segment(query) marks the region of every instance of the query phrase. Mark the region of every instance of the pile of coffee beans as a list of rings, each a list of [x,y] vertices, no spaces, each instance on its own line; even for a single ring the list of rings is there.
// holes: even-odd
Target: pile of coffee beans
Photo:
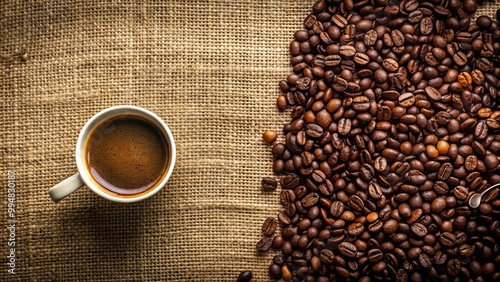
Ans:
[[[475,0],[435,0],[427,1],[405,0],[318,0],[304,21],[304,29],[296,31],[289,48],[293,73],[279,83],[281,91],[276,103],[279,110],[291,109],[291,121],[283,127],[284,142],[275,142],[274,136],[265,139],[272,142],[273,172],[279,176],[281,210],[276,218],[266,218],[262,228],[264,238],[257,243],[257,251],[279,250],[268,270],[272,279],[288,281],[500,281],[500,190],[496,189],[486,195],[477,210],[467,205],[470,196],[500,182],[499,168],[500,138],[500,34],[499,23],[486,16],[471,18],[478,8]],[[263,190],[270,191],[277,189],[278,183],[273,177],[262,179]]]

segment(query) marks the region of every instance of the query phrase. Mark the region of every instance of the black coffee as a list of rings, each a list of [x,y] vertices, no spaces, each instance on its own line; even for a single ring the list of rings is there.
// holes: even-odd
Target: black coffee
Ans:
[[[164,136],[153,126],[144,120],[131,116],[114,119],[100,125],[91,133],[86,148],[87,163],[93,177],[101,186],[114,193],[125,195],[134,195],[145,191],[153,187],[159,182],[166,170],[168,157]]]

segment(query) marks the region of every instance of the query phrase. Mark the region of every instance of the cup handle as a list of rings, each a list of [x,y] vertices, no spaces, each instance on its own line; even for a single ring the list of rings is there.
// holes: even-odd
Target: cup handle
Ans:
[[[49,190],[49,194],[52,200],[57,203],[58,202],[76,190],[84,185],[86,185],[85,184],[79,174],[78,172],[59,183],[54,186]]]

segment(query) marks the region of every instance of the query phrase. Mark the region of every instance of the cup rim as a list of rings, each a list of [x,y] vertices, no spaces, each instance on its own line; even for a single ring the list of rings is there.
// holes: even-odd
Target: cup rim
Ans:
[[[106,108],[95,114],[85,123],[80,132],[77,140],[75,154],[77,168],[81,178],[86,185],[95,193],[104,198],[115,202],[126,203],[131,203],[140,201],[148,198],[154,195],[164,187],[170,178],[174,168],[176,160],[176,148],[174,138],[167,124],[158,116],[154,113],[142,107],[131,105],[119,105]],[[85,146],[93,129],[104,121],[117,116],[127,115],[125,114],[137,114],[140,116],[147,116],[148,120],[153,120],[156,126],[163,131],[166,141],[170,156],[169,161],[168,168],[161,181],[152,189],[136,197],[120,197],[109,194],[103,191],[104,187],[99,189],[97,182],[93,179],[88,170],[86,165]]]

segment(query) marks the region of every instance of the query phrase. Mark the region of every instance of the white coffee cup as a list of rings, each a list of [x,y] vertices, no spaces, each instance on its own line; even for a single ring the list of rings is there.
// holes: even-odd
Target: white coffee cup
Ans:
[[[130,203],[140,201],[151,197],[164,187],[171,175],[176,161],[176,148],[173,136],[169,128],[162,119],[150,111],[140,107],[129,105],[122,105],[120,106],[114,106],[103,110],[89,119],[80,132],[76,145],[76,161],[78,172],[68,178],[57,184],[49,190],[49,194],[54,202],[58,202],[82,186],[86,185],[95,193],[104,198],[115,202],[124,203]],[[100,125],[110,120],[130,116],[137,117],[155,127],[163,137],[165,141],[166,150],[168,157],[164,171],[158,181],[150,188],[145,191],[136,194],[128,195],[120,195],[111,191],[102,185],[95,179],[90,171],[86,154],[86,147],[92,132]]]

